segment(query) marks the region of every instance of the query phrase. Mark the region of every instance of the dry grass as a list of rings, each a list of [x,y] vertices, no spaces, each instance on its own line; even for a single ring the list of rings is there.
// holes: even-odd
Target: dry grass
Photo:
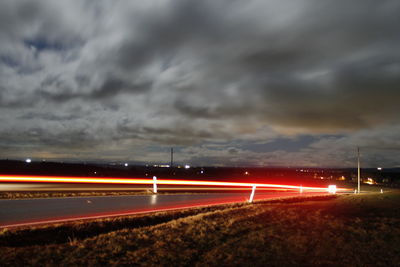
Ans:
[[[315,198],[260,202],[253,204],[238,204],[153,214],[148,216],[138,216],[56,225],[26,229],[6,230],[0,234],[0,265],[23,266],[31,265],[40,266],[96,266],[100,265],[185,266],[249,266],[282,265],[367,266],[392,266],[400,264],[400,193],[388,193],[386,194],[350,195],[337,197]]]

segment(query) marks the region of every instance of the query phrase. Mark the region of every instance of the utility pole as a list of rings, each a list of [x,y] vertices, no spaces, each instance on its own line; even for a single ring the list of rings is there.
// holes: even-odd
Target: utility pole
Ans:
[[[173,165],[173,149],[171,146],[171,153],[170,166],[172,169]]]
[[[360,193],[360,151],[358,146],[357,149],[357,153],[358,169],[358,193]]]

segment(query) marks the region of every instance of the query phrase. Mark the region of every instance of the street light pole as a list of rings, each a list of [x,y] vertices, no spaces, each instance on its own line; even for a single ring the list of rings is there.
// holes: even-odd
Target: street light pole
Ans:
[[[360,193],[360,151],[358,146],[357,148],[357,153],[358,169],[358,191],[356,192]]]

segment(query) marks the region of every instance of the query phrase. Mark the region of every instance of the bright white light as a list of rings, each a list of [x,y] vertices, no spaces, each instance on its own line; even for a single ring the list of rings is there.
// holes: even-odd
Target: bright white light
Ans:
[[[248,175],[249,174],[247,170],[245,173],[245,175]]]
[[[252,186],[252,191],[249,199],[249,203],[252,203],[253,201],[256,188],[256,186]]]
[[[25,161],[27,162],[25,163],[31,163],[31,159],[29,158],[28,157]]]
[[[205,171],[201,170],[200,173],[203,174],[204,172]]]
[[[163,164],[165,165],[160,165],[157,167],[165,168],[169,168],[170,166],[171,165],[167,165]]]
[[[127,163],[125,163],[124,166],[127,167],[130,165]]]
[[[151,195],[150,204],[153,205],[157,204],[157,195]]]
[[[153,176],[153,192],[156,193],[157,193],[157,177],[155,176]]]
[[[185,167],[184,165],[185,169],[189,169],[190,167],[190,165],[185,165]]]
[[[336,194],[337,189],[336,185],[329,185],[328,188],[328,192],[332,194]]]
[[[381,171],[383,169],[380,167],[378,167],[377,170]]]

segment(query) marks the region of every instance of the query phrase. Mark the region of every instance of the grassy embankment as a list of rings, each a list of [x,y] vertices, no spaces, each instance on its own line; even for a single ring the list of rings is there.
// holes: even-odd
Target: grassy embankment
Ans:
[[[91,266],[107,264],[116,265],[192,265],[203,266],[238,265],[245,266],[284,265],[304,265],[391,266],[400,264],[400,193],[394,193],[319,197],[220,206],[151,214],[147,216],[136,216],[44,226],[26,229],[16,229],[4,230],[0,235],[0,265],[21,266],[31,265],[42,266],[50,265]]]

